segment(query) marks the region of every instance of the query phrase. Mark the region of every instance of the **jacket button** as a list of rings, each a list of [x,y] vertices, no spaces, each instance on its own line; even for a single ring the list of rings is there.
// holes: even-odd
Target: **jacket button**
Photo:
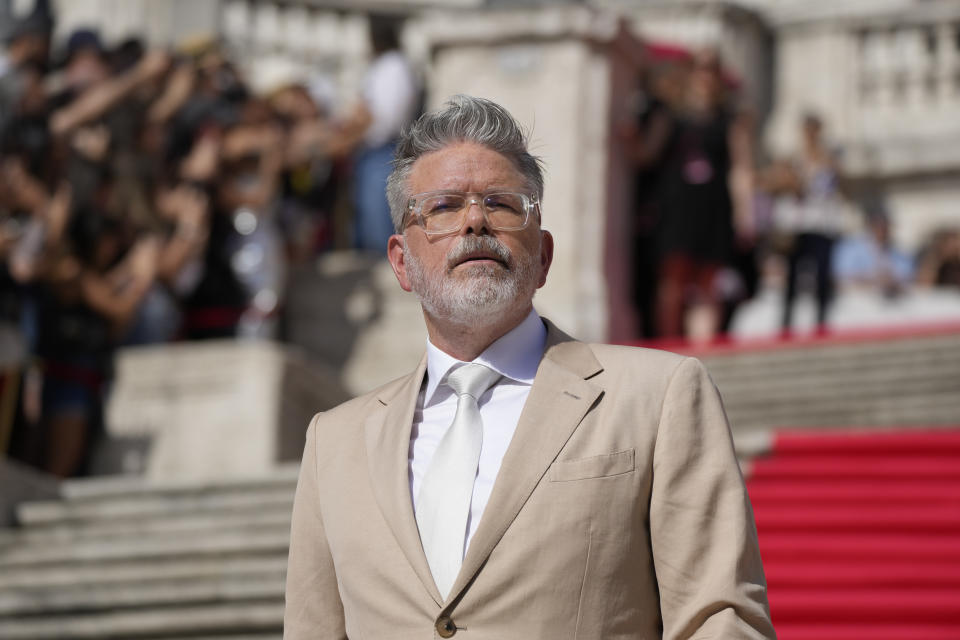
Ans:
[[[439,636],[442,638],[449,638],[455,635],[457,631],[457,627],[451,618],[447,616],[441,616],[436,622],[435,627]]]

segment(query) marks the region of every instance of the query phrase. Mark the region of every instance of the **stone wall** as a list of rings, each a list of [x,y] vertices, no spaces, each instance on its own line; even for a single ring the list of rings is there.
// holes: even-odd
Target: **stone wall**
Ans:
[[[351,395],[359,395],[413,370],[424,352],[426,336],[421,309],[415,295],[401,289],[388,262],[374,255],[345,251],[325,254],[314,267],[295,271],[292,275],[287,306],[287,338],[339,374],[341,382]]]
[[[213,478],[257,476],[268,472],[280,462],[300,459],[307,425],[313,414],[332,407],[348,398],[337,376],[308,361],[294,349],[266,341],[227,340],[124,349],[117,354],[116,379],[107,407],[106,424],[115,451],[101,452],[98,472],[143,472],[151,478]]]
[[[21,502],[29,500],[39,500],[57,497],[59,493],[59,481],[55,478],[27,467],[15,461],[7,459],[0,453],[0,527],[8,526],[14,522],[14,507]]]

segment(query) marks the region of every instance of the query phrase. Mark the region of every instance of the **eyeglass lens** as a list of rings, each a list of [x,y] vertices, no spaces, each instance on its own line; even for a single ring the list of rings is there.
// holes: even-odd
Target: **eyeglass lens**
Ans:
[[[453,194],[439,194],[428,196],[422,201],[420,210],[425,230],[433,232],[455,230],[462,224],[463,214],[474,199],[462,194]],[[514,193],[486,194],[479,202],[491,227],[501,230],[522,228],[525,224],[527,212],[527,204],[523,195]]]

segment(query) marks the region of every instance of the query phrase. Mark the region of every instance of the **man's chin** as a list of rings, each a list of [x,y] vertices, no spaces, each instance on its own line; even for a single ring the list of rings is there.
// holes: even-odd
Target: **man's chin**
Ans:
[[[503,280],[487,275],[450,280],[445,295],[418,295],[425,309],[436,318],[461,325],[483,325],[492,322],[506,314],[518,304],[518,293],[512,286],[505,290]]]
[[[454,306],[441,309],[435,309],[433,314],[436,318],[454,325],[468,327],[479,328],[497,324],[510,312],[514,304],[498,304],[499,301],[471,301],[471,303],[460,306]]]

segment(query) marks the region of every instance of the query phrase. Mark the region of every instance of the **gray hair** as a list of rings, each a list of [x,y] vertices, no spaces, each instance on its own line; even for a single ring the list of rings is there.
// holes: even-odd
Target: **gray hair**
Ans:
[[[506,109],[490,100],[459,94],[452,97],[440,110],[424,114],[404,129],[395,151],[392,171],[387,181],[386,191],[394,228],[401,234],[409,196],[408,179],[413,165],[423,155],[460,142],[474,142],[500,154],[512,161],[540,200],[543,196],[543,182],[542,161],[527,151],[527,134]]]

